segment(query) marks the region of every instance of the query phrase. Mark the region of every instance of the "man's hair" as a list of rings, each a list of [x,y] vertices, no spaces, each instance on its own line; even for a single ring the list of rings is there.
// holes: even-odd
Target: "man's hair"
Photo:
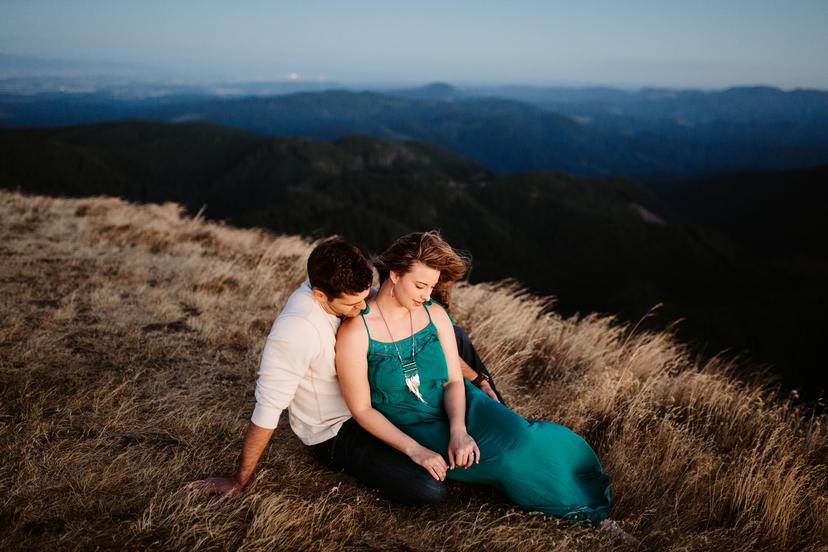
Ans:
[[[310,254],[307,265],[307,271],[311,286],[324,292],[330,301],[344,294],[356,295],[371,287],[373,280],[373,272],[370,262],[359,248],[340,238],[335,237],[327,239],[319,243]]]

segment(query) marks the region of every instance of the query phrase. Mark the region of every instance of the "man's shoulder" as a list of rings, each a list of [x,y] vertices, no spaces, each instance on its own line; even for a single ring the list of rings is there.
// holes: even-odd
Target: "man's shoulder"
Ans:
[[[333,331],[326,315],[313,296],[309,284],[306,282],[293,292],[274,322],[270,336],[274,337],[277,333],[281,336],[286,336],[298,337],[304,335],[314,334],[321,337],[329,331]]]
[[[306,281],[296,289],[289,297],[285,305],[280,313],[280,316],[295,316],[308,318],[314,315],[318,309],[318,304],[313,296],[309,286]]]

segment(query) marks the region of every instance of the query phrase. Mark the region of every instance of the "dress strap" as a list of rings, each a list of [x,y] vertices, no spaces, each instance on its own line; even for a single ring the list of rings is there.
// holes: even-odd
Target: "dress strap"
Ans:
[[[429,311],[428,306],[430,303],[431,305],[431,300],[430,300],[423,303],[423,306],[425,309],[429,318],[430,323],[434,324],[433,323],[432,318]]]
[[[368,335],[369,341],[371,340],[371,337],[366,320],[365,319],[365,313],[369,312],[369,308],[365,308],[360,314],[360,316],[362,320]]]
[[[448,311],[446,307],[441,303],[432,298],[425,302],[424,305],[430,305],[435,304],[442,308],[446,314],[447,314],[453,325],[456,325],[456,322],[453,316]]]

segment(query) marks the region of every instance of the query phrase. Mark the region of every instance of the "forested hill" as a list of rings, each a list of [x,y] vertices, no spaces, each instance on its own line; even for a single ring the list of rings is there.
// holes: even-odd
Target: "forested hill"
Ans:
[[[681,317],[680,335],[712,352],[727,348],[757,352],[758,359],[773,363],[794,385],[809,381],[807,371],[819,354],[816,337],[810,347],[801,345],[820,325],[801,312],[817,313],[828,304],[825,282],[810,283],[813,292],[802,294],[801,278],[766,265],[761,258],[747,255],[727,237],[681,221],[652,194],[631,180],[579,178],[559,173],[523,173],[501,177],[454,153],[414,141],[392,142],[351,135],[331,143],[298,138],[273,138],[205,124],[164,124],[148,122],[127,122],[74,127],[0,130],[0,186],[39,193],[76,196],[113,195],[140,201],[177,201],[211,219],[225,219],[237,225],[316,237],[338,233],[376,253],[404,232],[438,227],[453,245],[469,250],[474,256],[473,282],[514,277],[538,292],[556,295],[561,313],[603,311],[636,321],[656,304],[664,304],[646,323],[659,327]]]
[[[649,183],[647,188],[673,207],[689,221],[715,228],[732,237],[755,253],[767,257],[799,256],[814,259],[828,259],[828,184],[828,165],[803,170],[729,173],[694,181],[670,181]]]

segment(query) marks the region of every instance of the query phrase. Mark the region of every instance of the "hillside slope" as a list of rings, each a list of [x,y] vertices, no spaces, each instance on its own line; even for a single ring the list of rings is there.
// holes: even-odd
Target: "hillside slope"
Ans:
[[[3,550],[117,548],[276,550],[284,549],[463,550],[611,550],[613,544],[594,531],[517,510],[493,490],[453,484],[446,504],[427,509],[389,504],[348,477],[318,468],[282,419],[253,484],[241,499],[216,502],[187,494],[188,481],[233,470],[246,421],[252,409],[255,374],[265,335],[288,294],[302,279],[308,244],[297,238],[237,229],[188,218],[176,204],[135,206],[111,197],[67,200],[0,192],[0,417],[0,483],[3,489],[0,546]],[[717,359],[700,366],[668,333],[634,332],[606,317],[563,318],[545,309],[546,301],[509,287],[465,284],[456,291],[456,316],[468,329],[512,406],[524,416],[549,418],[572,427],[593,444],[613,479],[613,516],[654,550],[821,550],[828,545],[828,518],[824,517],[828,439],[825,416],[815,418],[771,394],[757,382],[740,382],[728,374],[732,366]]]

